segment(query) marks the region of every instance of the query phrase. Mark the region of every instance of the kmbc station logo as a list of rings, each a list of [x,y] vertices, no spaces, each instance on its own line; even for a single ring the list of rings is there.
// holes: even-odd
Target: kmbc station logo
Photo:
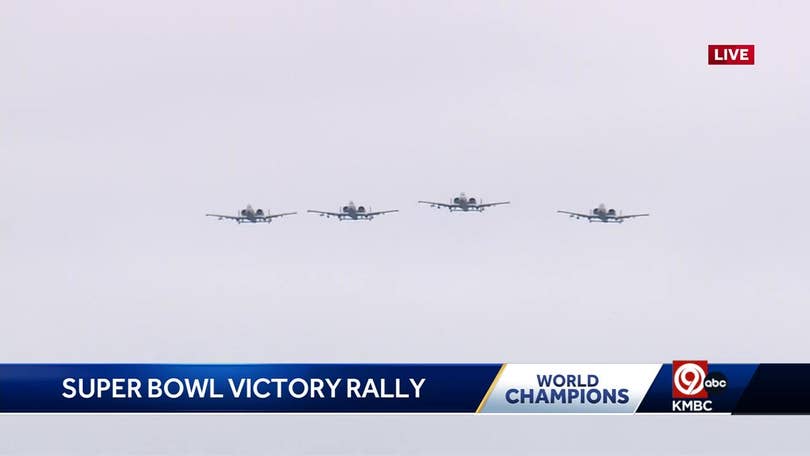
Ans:
[[[755,46],[752,44],[739,45],[741,44],[708,44],[708,65],[754,65],[755,59]]]
[[[710,372],[708,361],[703,360],[699,361],[672,361],[672,412],[711,412],[713,408],[711,397],[724,391],[728,385],[728,380],[722,372]]]

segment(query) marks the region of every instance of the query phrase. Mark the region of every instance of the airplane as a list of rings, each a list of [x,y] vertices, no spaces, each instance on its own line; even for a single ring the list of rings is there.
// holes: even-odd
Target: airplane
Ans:
[[[462,211],[466,212],[471,211],[482,212],[485,208],[499,205],[510,204],[509,201],[490,203],[482,204],[482,202],[473,197],[468,197],[465,193],[461,192],[458,196],[454,197],[451,203],[444,203],[428,201],[418,201],[418,203],[427,204],[435,208],[448,208],[451,212],[458,211]]]
[[[398,210],[391,210],[372,212],[364,206],[355,206],[354,202],[350,201],[349,203],[341,208],[340,212],[332,212],[312,210],[308,210],[309,213],[315,213],[328,218],[332,217],[336,217],[340,220],[371,220],[376,216],[391,213],[398,212]]]
[[[645,217],[651,215],[647,213],[641,214],[622,215],[614,209],[607,209],[604,204],[600,204],[598,207],[593,209],[590,214],[585,214],[566,211],[557,211],[558,213],[567,214],[569,217],[578,219],[585,218],[590,222],[615,223],[623,223],[624,220],[636,217]]]
[[[254,209],[250,204],[244,209],[240,210],[236,216],[217,214],[206,214],[206,216],[217,217],[219,221],[225,219],[234,220],[238,223],[256,223],[263,222],[270,223],[274,218],[297,214],[297,212],[291,212],[275,214],[267,214],[261,209]]]

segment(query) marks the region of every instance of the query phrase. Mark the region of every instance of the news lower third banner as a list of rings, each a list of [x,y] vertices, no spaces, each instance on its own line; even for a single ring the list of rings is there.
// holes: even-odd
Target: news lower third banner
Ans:
[[[686,360],[663,364],[0,364],[0,413],[368,413],[557,414],[810,414],[810,364],[720,364],[699,360]]]

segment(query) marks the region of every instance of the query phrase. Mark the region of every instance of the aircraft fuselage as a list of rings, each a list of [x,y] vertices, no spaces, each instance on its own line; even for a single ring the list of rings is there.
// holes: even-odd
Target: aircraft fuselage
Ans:
[[[349,219],[353,220],[366,219],[370,220],[374,217],[370,216],[365,216],[366,210],[364,206],[356,206],[351,202],[345,206],[341,209],[341,213],[338,217],[340,220]]]
[[[449,208],[452,212],[454,210],[467,211],[474,210],[478,210],[477,204],[479,204],[475,198],[471,198],[462,193],[459,196],[454,198],[452,202],[452,206]]]

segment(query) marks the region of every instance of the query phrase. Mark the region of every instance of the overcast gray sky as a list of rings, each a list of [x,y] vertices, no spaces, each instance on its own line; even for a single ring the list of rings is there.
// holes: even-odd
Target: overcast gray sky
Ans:
[[[715,362],[808,361],[809,239],[807,126],[810,119],[810,35],[806,2],[483,2],[19,1],[3,0],[0,18],[0,362],[657,362],[696,357]],[[526,453],[721,454],[800,453],[809,444],[805,418],[587,417],[26,416],[0,418],[0,452],[269,453]],[[248,203],[275,211],[333,210],[347,201],[402,211],[367,223],[338,222],[303,213],[268,225],[240,226],[203,217],[206,212],[233,212]],[[446,213],[415,204],[418,199],[448,200],[461,190],[489,201],[508,199],[513,204],[480,214]],[[601,202],[626,212],[649,211],[653,216],[619,225],[587,224],[554,213],[558,209],[587,210]],[[709,67],[705,53],[709,43],[756,43],[756,66]]]

